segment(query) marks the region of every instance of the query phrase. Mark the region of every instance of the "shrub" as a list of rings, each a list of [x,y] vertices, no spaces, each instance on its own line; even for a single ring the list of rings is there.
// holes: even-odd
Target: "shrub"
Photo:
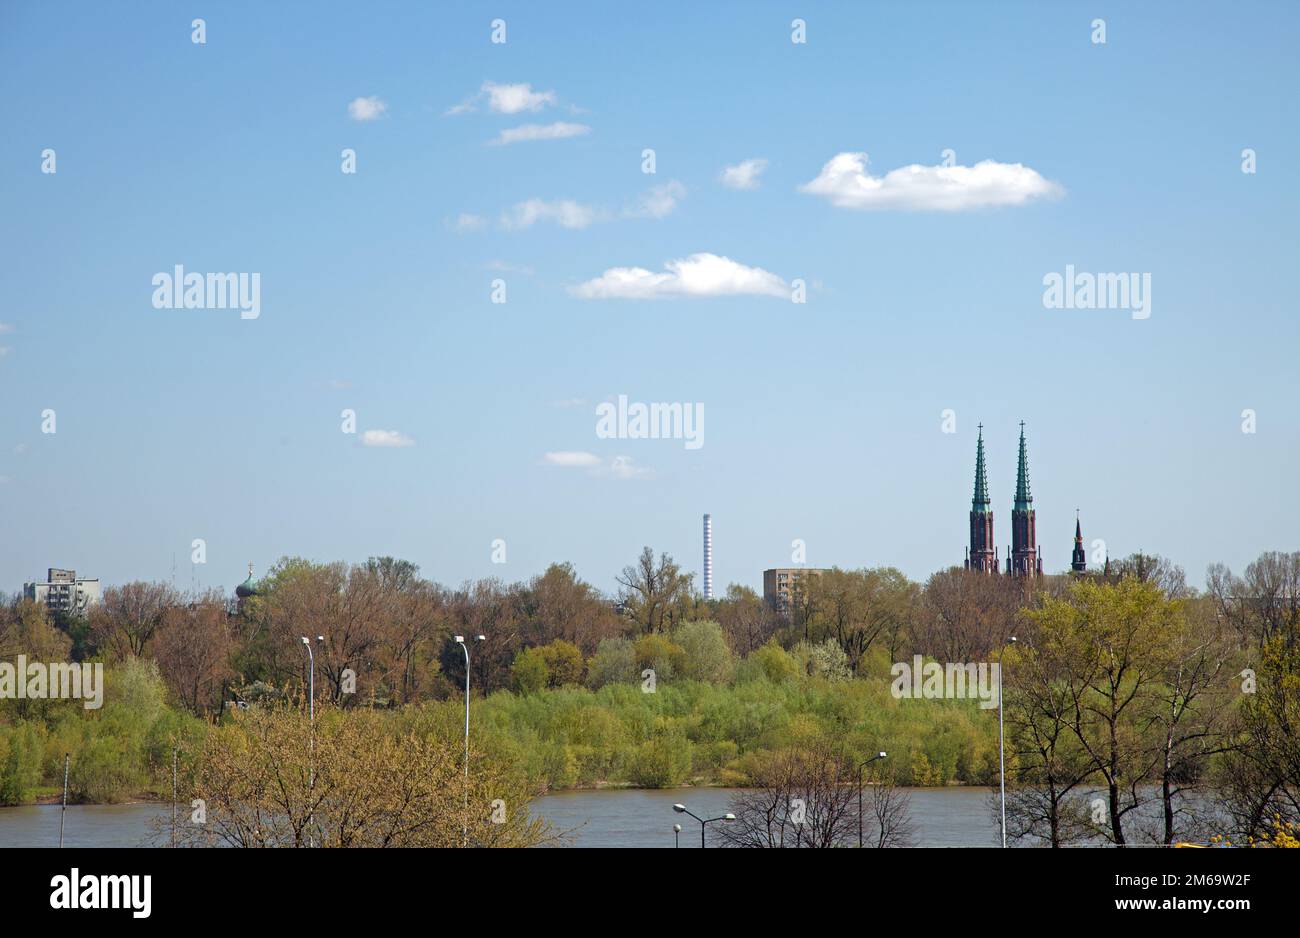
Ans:
[[[678,675],[684,667],[686,654],[683,648],[666,637],[658,634],[647,634],[638,639],[635,644],[637,666],[641,669],[651,668],[655,673],[656,682],[668,682]]]
[[[691,745],[685,738],[674,734],[659,734],[639,745],[633,757],[629,773],[630,781],[635,785],[647,788],[667,788],[679,786],[686,780],[691,768]]]
[[[549,686],[558,687],[581,684],[585,669],[585,664],[580,649],[574,644],[560,638],[536,649],[544,661],[549,673]]]
[[[802,641],[795,646],[792,653],[802,672],[810,676],[823,678],[832,681],[846,681],[853,677],[847,656],[838,643],[831,638],[816,644]]]
[[[17,805],[29,800],[31,791],[40,781],[43,743],[38,726],[24,721],[12,727],[0,727],[0,805]]]
[[[618,637],[603,639],[599,644],[595,653],[588,663],[587,683],[593,689],[598,689],[608,684],[631,683],[638,681],[638,673],[636,652],[632,642],[625,638]]]
[[[799,662],[774,641],[769,642],[751,653],[745,661],[737,676],[738,680],[754,680],[765,679],[774,683],[779,683],[797,679],[801,673]]]
[[[549,669],[544,656],[538,648],[526,648],[518,653],[511,667],[512,682],[516,690],[523,694],[534,694],[547,687],[550,677]]]
[[[733,670],[733,658],[721,628],[717,623],[705,620],[684,623],[673,636],[674,640],[683,650],[681,674],[685,678],[716,684],[726,683],[731,679]]]

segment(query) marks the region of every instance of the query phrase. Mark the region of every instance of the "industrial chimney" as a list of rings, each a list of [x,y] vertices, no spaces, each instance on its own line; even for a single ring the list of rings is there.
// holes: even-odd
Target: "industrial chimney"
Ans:
[[[706,600],[713,600],[713,563],[711,515],[706,513],[703,517],[703,593]]]

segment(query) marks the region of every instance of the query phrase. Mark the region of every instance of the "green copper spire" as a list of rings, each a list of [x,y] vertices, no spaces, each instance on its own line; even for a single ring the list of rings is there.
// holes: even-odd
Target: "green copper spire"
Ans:
[[[982,422],[979,426],[979,434],[977,442],[977,461],[975,475],[974,493],[972,503],[972,512],[987,513],[991,510],[991,504],[988,493],[986,466],[984,446],[982,436]]]
[[[1021,511],[1031,510],[1033,500],[1030,491],[1028,472],[1026,444],[1024,433],[1024,422],[1020,421],[1020,429],[1018,467],[1014,510]]]

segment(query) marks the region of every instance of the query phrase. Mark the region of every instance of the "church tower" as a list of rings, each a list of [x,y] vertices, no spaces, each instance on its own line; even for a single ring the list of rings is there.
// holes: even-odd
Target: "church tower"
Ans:
[[[997,573],[998,562],[994,545],[993,522],[993,513],[988,493],[985,452],[982,436],[982,424],[979,424],[974,490],[970,515],[970,542],[965,563],[966,569],[987,573]]]
[[[1080,523],[1076,512],[1076,530],[1071,565],[1071,572],[1078,574],[1086,572],[1087,567],[1086,560],[1086,556],[1083,545]]]
[[[1036,545],[1035,514],[1028,476],[1027,454],[1023,420],[1020,426],[1019,452],[1016,491],[1012,514],[1012,543],[1007,560],[1007,572],[1016,576],[1033,576],[1042,574],[1042,561]]]

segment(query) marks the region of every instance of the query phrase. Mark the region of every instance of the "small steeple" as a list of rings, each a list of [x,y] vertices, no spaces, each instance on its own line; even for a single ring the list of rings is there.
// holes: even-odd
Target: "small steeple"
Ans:
[[[972,512],[987,513],[991,510],[991,503],[988,493],[985,452],[982,436],[982,422],[979,426],[979,433],[977,441],[977,459],[975,473],[974,493],[972,503]]]
[[[1076,509],[1076,530],[1072,555],[1071,571],[1075,573],[1081,573],[1086,572],[1087,567],[1086,560],[1086,554],[1084,550],[1081,532],[1081,526],[1078,514],[1078,509]]]
[[[1031,496],[1028,472],[1026,442],[1024,432],[1025,423],[1020,421],[1020,430],[1018,465],[1014,511],[1026,511],[1031,509],[1033,500]]]

